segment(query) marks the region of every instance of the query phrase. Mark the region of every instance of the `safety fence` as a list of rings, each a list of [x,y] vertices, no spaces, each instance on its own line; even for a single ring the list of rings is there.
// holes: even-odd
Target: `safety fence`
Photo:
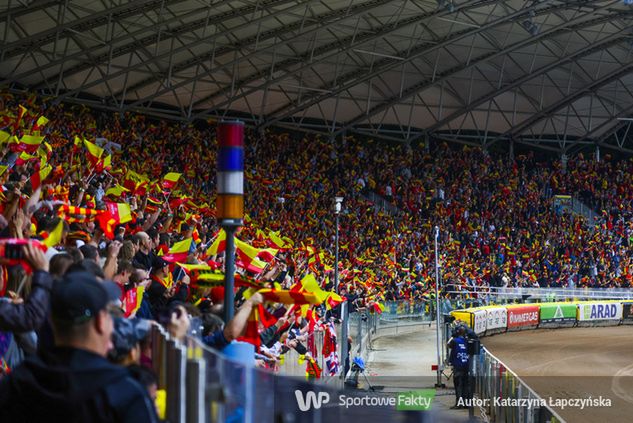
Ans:
[[[482,346],[480,354],[475,356],[473,397],[481,415],[485,421],[496,422],[531,423],[546,422],[555,423],[564,421],[557,413],[547,406],[546,402],[536,393],[518,376],[485,348]],[[486,401],[476,401],[482,399],[489,399]]]
[[[158,387],[166,391],[165,419],[170,422],[283,422],[287,421],[304,422],[338,421],[343,419],[363,417],[366,410],[335,407],[309,410],[296,416],[296,391],[308,392],[314,389],[314,380],[307,380],[305,358],[293,350],[289,351],[275,373],[265,369],[260,369],[225,356],[203,345],[197,338],[188,337],[184,343],[173,340],[163,328],[156,326],[152,328],[152,360],[154,369],[158,377]],[[382,329],[423,323],[431,317],[418,305],[399,303],[385,303],[385,313],[379,314],[360,310],[349,315],[349,333],[352,339],[350,357],[361,356],[366,359],[372,340]],[[304,344],[311,350],[316,351],[315,358],[320,368],[326,369],[322,352],[324,333],[316,330]],[[330,376],[324,371],[319,382],[319,390],[335,395],[344,380],[339,376]],[[390,416],[396,410],[380,410],[388,421]],[[340,344],[340,325],[336,325]],[[376,417],[367,410],[367,417]],[[344,364],[341,358],[340,368]]]
[[[492,304],[550,302],[604,300],[620,300],[624,299],[633,300],[633,289],[629,288],[538,288],[516,287],[476,287],[469,286],[443,292],[446,296],[445,301],[449,301],[454,309],[482,306]]]
[[[380,314],[363,309],[357,310],[349,314],[347,333],[351,340],[350,357],[360,356],[367,361],[373,339],[378,336],[394,334],[401,334],[417,330],[421,324],[430,324],[434,316],[433,303],[429,304],[422,302],[415,303],[408,301],[393,301],[384,303],[384,311]],[[304,377],[306,365],[303,357],[295,351],[291,350],[285,354],[284,362],[279,367],[279,374]],[[311,345],[311,349],[317,352],[313,355],[321,368],[325,368],[325,358],[321,353],[323,346],[323,332],[315,330],[304,344]],[[321,382],[338,384],[341,379],[323,374]],[[336,324],[337,338],[340,348],[341,338],[341,324]],[[339,357],[341,366],[344,364],[342,358]]]
[[[172,423],[253,422],[261,423],[306,422],[314,423],[344,421],[352,419],[366,419],[392,421],[402,417],[401,413],[392,408],[359,407],[349,408],[338,406],[313,408],[297,413],[300,395],[306,397],[318,387],[318,392],[325,393],[333,400],[343,392],[350,393],[339,389],[343,381],[339,376],[329,377],[324,373],[316,386],[314,380],[306,380],[305,365],[298,364],[298,358],[290,352],[277,373],[228,357],[206,346],[197,338],[187,337],[184,343],[174,340],[161,326],[153,326],[151,333],[153,367],[158,377],[158,388],[166,391],[165,420]],[[350,315],[349,323],[350,333],[356,340],[352,343],[351,356],[364,355],[380,326],[380,314],[357,312]],[[315,332],[315,345],[320,353],[323,342],[323,332]],[[322,355],[317,360],[321,368],[325,368]],[[294,374],[301,377],[284,376],[284,374]],[[340,384],[329,382],[339,380]]]

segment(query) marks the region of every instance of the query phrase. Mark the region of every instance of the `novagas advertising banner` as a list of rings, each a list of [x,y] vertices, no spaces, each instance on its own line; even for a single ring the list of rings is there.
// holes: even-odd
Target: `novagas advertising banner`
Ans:
[[[508,329],[517,329],[537,326],[539,322],[539,305],[525,305],[527,306],[515,307],[507,307],[507,325]]]
[[[578,305],[579,309],[578,320],[581,321],[610,320],[620,320],[622,317],[623,308],[621,303],[608,303],[582,303]]]
[[[551,323],[576,322],[577,304],[556,303],[558,304],[544,304],[540,305],[540,323]]]
[[[486,329],[487,331],[499,329],[506,329],[507,325],[507,311],[505,307],[495,307],[486,309],[487,317]]]
[[[473,329],[477,334],[481,334],[486,331],[487,327],[487,315],[485,310],[479,310],[474,312],[473,311],[473,315],[474,327]]]

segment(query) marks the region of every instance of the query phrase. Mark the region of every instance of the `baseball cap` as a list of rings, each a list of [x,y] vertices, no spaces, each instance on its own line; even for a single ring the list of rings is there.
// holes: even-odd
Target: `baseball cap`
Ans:
[[[150,328],[150,321],[143,319],[132,319],[118,318],[114,320],[114,328],[112,336],[112,340],[116,356],[124,356],[130,352],[134,346],[144,339],[148,335]]]
[[[170,263],[163,259],[162,257],[158,256],[154,256],[152,260],[152,269],[157,270],[169,265]]]
[[[121,294],[121,289],[115,283],[108,281],[101,282],[97,280],[93,274],[86,272],[72,272],[65,275],[64,278],[54,283],[51,295],[51,302],[52,316],[57,319],[77,324],[83,323],[91,319],[107,307],[109,303],[117,301]]]

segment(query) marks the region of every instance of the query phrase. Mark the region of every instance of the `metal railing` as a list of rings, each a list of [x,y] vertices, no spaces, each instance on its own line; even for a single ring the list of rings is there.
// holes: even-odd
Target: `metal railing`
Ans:
[[[349,355],[352,359],[358,355],[367,361],[373,339],[379,335],[397,334],[415,330],[421,324],[430,324],[434,316],[434,302],[389,301],[384,303],[385,310],[380,314],[363,309],[350,313],[348,323],[348,334],[351,338],[351,346]],[[301,357],[296,351],[290,350],[285,355],[284,363],[279,368],[279,373],[284,375],[305,377],[305,363],[300,363]],[[317,354],[312,354],[321,368],[326,369],[325,358],[321,353],[324,339],[323,332],[315,331],[303,345],[307,345],[314,341],[313,348]],[[337,385],[341,382],[340,378],[328,375],[324,372],[320,381]],[[341,324],[337,324],[336,328],[339,347],[341,342]],[[341,369],[344,364],[344,359],[339,357]]]
[[[341,391],[330,385],[317,384],[304,378],[284,376],[236,361],[204,345],[197,339],[187,337],[185,344],[172,340],[162,328],[154,326],[151,333],[153,366],[159,380],[159,389],[166,389],[166,420],[172,423],[211,423],[220,422],[253,423],[303,422],[314,423],[378,419],[384,421],[394,421],[403,415],[393,408],[361,407],[350,408],[338,406],[336,396],[344,393],[349,396],[349,391]],[[298,414],[297,390],[304,392],[327,392],[332,401],[332,407],[311,408]]]
[[[578,300],[633,299],[633,288],[553,288],[499,287],[466,287],[460,290],[456,290],[446,291],[450,302],[454,304],[459,303],[465,303],[455,308],[467,308],[470,304],[483,305],[487,305],[491,303],[500,304],[519,301],[519,302],[526,303],[545,300],[550,302],[574,300]]]
[[[479,405],[481,415],[486,417],[486,421],[521,423],[527,423],[564,422],[564,419],[548,406],[546,401],[535,392],[518,376],[496,357],[488,351],[485,347],[481,347],[480,355],[475,356],[473,395],[477,399],[488,400]]]
[[[404,214],[404,211],[375,192],[370,190],[366,190],[360,194],[369,201],[374,204],[374,208],[378,211],[384,212],[394,216],[400,216]]]
[[[571,209],[575,214],[580,215],[586,218],[588,226],[592,226],[597,223],[596,219],[598,216],[596,212],[590,207],[585,204],[581,201],[574,197],[572,197],[571,202]]]

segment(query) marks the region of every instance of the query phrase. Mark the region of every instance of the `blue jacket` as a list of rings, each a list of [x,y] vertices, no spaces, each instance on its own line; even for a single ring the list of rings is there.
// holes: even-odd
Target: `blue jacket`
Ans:
[[[453,338],[451,346],[451,365],[456,368],[460,369],[464,369],[468,368],[468,361],[469,359],[467,346],[466,341],[463,337],[459,336]]]
[[[32,292],[23,304],[14,304],[10,302],[0,302],[0,331],[9,332],[26,332],[39,329],[45,320],[49,311],[50,303],[50,294],[53,281],[51,276],[48,272],[42,271],[34,271],[32,281]]]

